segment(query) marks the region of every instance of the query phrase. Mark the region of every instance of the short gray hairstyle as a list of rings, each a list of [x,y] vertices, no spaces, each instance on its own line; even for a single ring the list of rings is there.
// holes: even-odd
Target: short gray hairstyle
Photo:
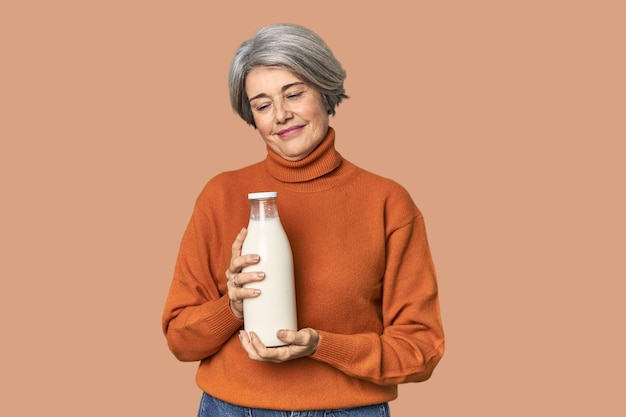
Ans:
[[[287,69],[293,73],[304,82],[316,88],[321,92],[324,103],[328,106],[328,115],[334,115],[336,106],[344,99],[349,97],[345,94],[343,83],[346,77],[346,72],[321,37],[311,30],[299,25],[285,23],[266,26],[258,30],[252,38],[243,42],[233,57],[229,73],[229,84],[230,98],[232,107],[246,123],[256,127],[249,101],[245,89],[245,79],[249,72],[256,67],[275,67]]]

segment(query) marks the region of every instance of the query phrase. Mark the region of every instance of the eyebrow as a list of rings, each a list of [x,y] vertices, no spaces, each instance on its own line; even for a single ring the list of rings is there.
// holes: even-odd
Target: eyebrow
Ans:
[[[284,92],[293,86],[302,84],[306,84],[303,82],[300,81],[296,82],[284,85],[281,89],[281,92]],[[264,98],[269,96],[265,93],[261,93],[249,99],[249,102],[259,98]]]

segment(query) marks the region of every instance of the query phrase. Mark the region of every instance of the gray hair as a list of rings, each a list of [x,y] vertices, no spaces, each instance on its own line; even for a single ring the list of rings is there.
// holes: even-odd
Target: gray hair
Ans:
[[[348,98],[343,87],[343,82],[346,77],[346,72],[321,37],[305,27],[293,24],[277,24],[264,27],[257,31],[252,39],[244,41],[234,55],[229,74],[229,86],[231,105],[243,120],[256,128],[253,117],[248,97],[245,91],[245,78],[254,67],[275,67],[287,69],[293,73],[304,82],[316,88],[321,92],[324,102],[327,106],[329,115],[335,115],[335,108],[344,98]]]

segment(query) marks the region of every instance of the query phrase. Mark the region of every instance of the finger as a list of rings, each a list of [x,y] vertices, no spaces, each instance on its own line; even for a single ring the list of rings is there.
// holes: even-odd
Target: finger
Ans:
[[[254,360],[278,363],[284,362],[293,358],[298,357],[302,348],[293,345],[274,347],[270,348],[266,347],[256,333],[251,332],[250,337],[250,342],[248,346],[254,348],[254,354],[250,357]]]
[[[298,331],[288,330],[283,329],[277,332],[277,337],[282,341],[289,344],[290,346],[297,347],[298,350],[310,354],[314,353],[317,349],[320,342],[320,334],[311,328],[306,328]]]
[[[231,279],[233,274],[235,274],[240,271],[242,267],[251,264],[255,263],[254,255],[249,255],[244,257],[244,259],[241,259],[241,252],[243,245],[245,239],[247,235],[247,228],[243,227],[237,235],[231,247],[231,261],[229,267],[227,271],[227,278]]]
[[[313,342],[313,338],[310,329],[302,329],[298,331],[292,330],[282,329],[277,332],[277,338],[282,341],[290,345],[298,346],[303,347],[309,347]]]
[[[247,254],[232,258],[229,267],[226,272],[227,279],[232,280],[236,274],[240,273],[243,268],[256,264],[260,261],[259,255],[255,254]],[[241,283],[240,278],[238,278],[238,283]]]
[[[257,353],[256,349],[252,343],[251,336],[244,330],[240,330],[239,335],[240,340],[242,349],[247,353],[249,358],[255,360],[260,361],[262,360]]]
[[[239,337],[241,344],[242,348],[247,351],[246,347],[250,342],[248,333],[244,330],[240,330],[239,333]]]
[[[260,289],[252,288],[247,288],[237,287],[229,285],[228,292],[229,299],[234,302],[241,303],[244,299],[249,298],[253,298],[258,297],[261,293]]]
[[[264,344],[256,333],[252,332],[250,332],[250,341],[252,346],[256,352],[259,356],[263,356],[263,354],[267,353],[268,349]]]
[[[284,361],[283,356],[288,356],[287,348],[281,347],[267,348],[260,340],[256,334],[252,333],[250,337],[250,343],[248,346],[252,353],[251,355],[249,352],[249,357],[254,360],[262,362],[270,362],[279,363]]]
[[[243,287],[247,284],[258,282],[264,279],[265,276],[264,272],[258,271],[259,272],[254,272],[240,273],[236,274],[233,280],[233,284],[237,287]]]
[[[237,274],[231,279],[227,280],[227,286],[230,300],[236,300],[242,297],[246,299],[246,293],[249,297],[254,296],[258,296],[261,292],[252,284],[263,280],[266,275],[262,272],[254,272],[250,273],[241,273]]]
[[[243,227],[237,235],[234,242],[233,243],[231,248],[232,250],[232,258],[234,258],[238,256],[240,256],[243,243],[247,234],[247,228]]]
[[[277,338],[282,341],[288,344],[293,345],[298,345],[302,343],[298,343],[300,338],[298,336],[298,332],[292,330],[288,330],[282,329],[277,332]]]
[[[234,286],[232,282],[229,280],[227,285],[228,289],[228,297],[230,300],[230,304],[231,310],[236,317],[243,320],[243,300],[247,298],[254,298],[259,296],[261,292],[260,290],[252,288],[243,288]]]

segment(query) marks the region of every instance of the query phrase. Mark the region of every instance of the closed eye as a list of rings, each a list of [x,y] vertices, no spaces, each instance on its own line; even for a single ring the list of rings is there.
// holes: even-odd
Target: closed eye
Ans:
[[[270,104],[263,104],[261,105],[256,107],[256,110],[260,112],[261,112],[269,108],[270,106]]]

